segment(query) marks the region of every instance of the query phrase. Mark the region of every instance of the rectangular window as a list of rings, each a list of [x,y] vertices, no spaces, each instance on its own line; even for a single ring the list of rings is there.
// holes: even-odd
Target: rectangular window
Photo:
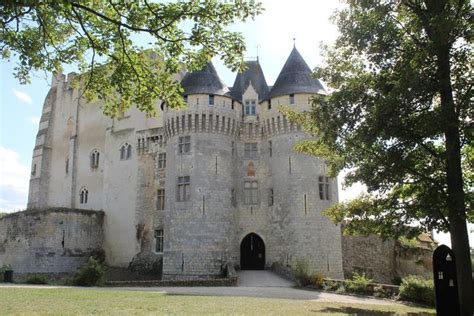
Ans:
[[[209,105],[212,106],[214,105],[214,95],[209,95]]]
[[[245,115],[256,115],[256,100],[254,99],[250,100],[245,100]]]
[[[184,97],[183,95],[183,100],[187,105],[188,101],[188,96],[186,95]]]
[[[271,100],[268,100],[268,110],[271,110],[272,108]]]
[[[155,234],[154,235],[156,243],[155,248],[155,252],[160,253],[164,252],[163,251],[163,242],[164,238],[163,229],[158,229],[160,230],[155,230]]]
[[[158,167],[159,169],[163,169],[166,168],[166,153],[159,153],[158,156]]]
[[[248,158],[246,159],[252,158],[256,158],[257,156],[257,143],[245,143],[244,146],[244,158]]]
[[[258,185],[257,181],[248,181],[244,182],[244,203],[248,205],[254,205],[258,204]]]
[[[165,190],[163,189],[159,189],[157,192],[157,210],[164,210],[165,208]]]
[[[181,154],[189,153],[191,147],[190,136],[181,136],[183,137],[179,137],[178,144],[178,153]]]
[[[188,176],[181,176],[183,177],[178,177],[177,190],[177,201],[181,202],[182,201],[189,201],[190,199],[190,177]]]
[[[272,188],[270,188],[269,191],[268,202],[268,206],[273,206],[274,202],[274,192]]]
[[[234,110],[234,100],[232,100],[231,103],[231,109]]]
[[[289,96],[289,100],[290,104],[291,105],[295,104],[295,99],[294,94],[290,94]]]
[[[319,196],[321,200],[329,200],[331,199],[330,184],[329,177],[321,176],[318,177],[319,187]]]
[[[272,157],[272,141],[268,141],[269,151],[269,156]]]

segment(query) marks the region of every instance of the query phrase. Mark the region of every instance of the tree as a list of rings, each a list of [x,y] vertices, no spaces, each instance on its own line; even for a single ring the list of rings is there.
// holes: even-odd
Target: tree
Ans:
[[[218,0],[200,1],[183,1],[160,3],[149,0],[126,1],[118,0],[24,0],[20,1],[6,0],[0,6],[0,53],[3,59],[9,59],[14,54],[18,55],[19,61],[15,75],[23,83],[28,83],[31,70],[43,70],[49,72],[61,72],[62,64],[77,63],[82,75],[75,84],[80,85],[84,95],[89,101],[98,98],[104,101],[104,113],[112,118],[133,105],[150,116],[155,115],[155,100],[160,99],[172,107],[182,106],[181,87],[173,76],[184,69],[191,71],[201,68],[215,55],[220,55],[226,65],[235,70],[242,67],[245,47],[241,33],[227,31],[226,27],[237,21],[253,18],[262,11],[261,4],[250,1],[223,2]],[[149,41],[148,53],[133,42],[138,38]]]
[[[334,91],[328,96],[314,97],[312,111],[305,114],[290,113],[292,119],[301,122],[307,130],[317,136],[314,141],[306,141],[297,145],[295,150],[324,158],[334,176],[344,168],[350,170],[345,180],[348,185],[359,181],[367,186],[369,194],[351,202],[338,204],[328,210],[327,214],[337,222],[350,218],[348,231],[354,233],[376,233],[385,237],[394,237],[407,233],[413,235],[418,230],[450,231],[453,250],[455,254],[460,300],[463,315],[473,315],[473,294],[469,244],[466,220],[473,218],[472,143],[474,129],[472,99],[472,8],[469,0],[346,0],[348,6],[334,15],[340,34],[333,47],[325,48],[326,65],[315,69],[315,76],[323,78]]]

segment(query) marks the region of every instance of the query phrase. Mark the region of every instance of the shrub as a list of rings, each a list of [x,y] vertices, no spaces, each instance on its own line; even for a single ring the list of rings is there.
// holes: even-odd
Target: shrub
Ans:
[[[309,276],[308,269],[308,264],[306,260],[302,259],[298,259],[296,262],[295,268],[293,269],[293,273],[297,282],[298,286],[305,286],[311,284],[311,277]]]
[[[419,243],[417,239],[415,238],[409,238],[402,236],[398,239],[399,241],[401,246],[405,249],[416,249],[419,247]]]
[[[29,284],[47,284],[49,283],[48,279],[46,275],[38,274],[32,274],[26,279],[26,283]]]
[[[324,282],[324,278],[323,276],[319,274],[316,274],[311,277],[312,279],[312,284],[318,289],[322,289],[323,287]]]
[[[339,285],[337,281],[325,279],[323,283],[322,288],[325,291],[334,291],[338,289],[339,287]]]
[[[434,284],[432,280],[428,280],[418,276],[409,276],[402,279],[402,281],[399,292],[399,297],[402,299],[415,302],[427,304],[433,306],[435,303],[435,297]]]
[[[82,286],[95,286],[102,285],[104,281],[105,277],[105,269],[100,263],[100,262],[92,257],[90,257],[87,263],[79,269],[73,278],[72,283],[73,285]]]
[[[401,284],[402,280],[403,279],[399,276],[397,275],[393,277],[391,281],[393,285],[395,285],[399,286]]]
[[[368,286],[372,281],[373,280],[367,278],[364,273],[362,274],[354,273],[352,279],[348,280],[347,281],[346,283],[347,291],[352,293],[361,294],[369,294],[369,290]]]
[[[346,292],[346,287],[345,289],[344,285],[340,285],[336,290],[335,293],[338,294],[345,294]]]

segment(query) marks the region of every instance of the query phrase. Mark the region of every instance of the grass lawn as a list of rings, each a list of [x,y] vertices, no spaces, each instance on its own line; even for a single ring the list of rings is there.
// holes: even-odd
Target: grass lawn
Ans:
[[[391,305],[387,306],[365,305],[355,305],[297,300],[254,298],[242,297],[170,295],[154,292],[123,291],[113,290],[94,290],[75,288],[53,289],[0,288],[0,315],[78,315],[82,314],[133,315],[171,314],[184,315],[207,315],[211,314],[230,315],[244,314],[249,315],[266,315],[270,314],[287,315],[354,315],[434,315],[434,311],[430,309]]]

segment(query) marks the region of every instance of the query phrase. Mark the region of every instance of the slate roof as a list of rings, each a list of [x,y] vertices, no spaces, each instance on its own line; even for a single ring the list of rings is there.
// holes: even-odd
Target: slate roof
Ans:
[[[203,94],[226,95],[230,92],[226,85],[222,82],[217,73],[211,61],[210,63],[206,64],[203,69],[191,73],[187,73],[182,80],[181,84],[184,90],[183,95],[198,94]]]
[[[269,92],[269,88],[267,84],[265,79],[264,74],[258,60],[254,61],[246,61],[245,65],[246,69],[243,73],[238,73],[231,90],[231,95],[236,99],[242,102],[242,96],[250,84],[251,82],[253,87],[256,91],[259,97],[259,101],[263,100],[267,97]]]
[[[268,98],[297,93],[325,94],[327,93],[318,79],[315,79],[311,77],[312,72],[311,70],[295,47],[289,56],[269,94]]]

